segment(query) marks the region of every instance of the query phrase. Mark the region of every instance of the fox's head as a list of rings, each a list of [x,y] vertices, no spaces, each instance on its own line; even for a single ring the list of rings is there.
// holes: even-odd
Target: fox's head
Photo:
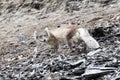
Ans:
[[[45,42],[52,45],[57,41],[56,37],[52,34],[48,28],[45,28],[44,31],[45,35],[43,35],[44,37],[43,36],[44,42]]]

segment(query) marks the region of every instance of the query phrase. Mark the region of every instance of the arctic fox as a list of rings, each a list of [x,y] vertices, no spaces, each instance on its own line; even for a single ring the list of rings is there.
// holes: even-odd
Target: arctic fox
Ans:
[[[57,52],[59,47],[60,43],[64,43],[64,42],[68,44],[66,45],[68,45],[70,50],[72,50],[72,44],[75,43],[80,44],[82,40],[86,45],[85,48],[87,46],[89,48],[96,48],[100,47],[98,42],[90,35],[87,29],[78,27],[79,26],[68,26],[66,27],[61,27],[51,30],[50,30],[47,28],[45,28],[45,31],[47,35],[47,39],[45,39],[45,42],[54,47],[54,51]]]

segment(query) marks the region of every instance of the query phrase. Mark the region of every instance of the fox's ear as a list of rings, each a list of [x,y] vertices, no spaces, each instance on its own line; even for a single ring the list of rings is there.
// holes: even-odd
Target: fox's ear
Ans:
[[[46,27],[44,30],[46,34],[46,35],[50,37],[50,32],[48,28]]]

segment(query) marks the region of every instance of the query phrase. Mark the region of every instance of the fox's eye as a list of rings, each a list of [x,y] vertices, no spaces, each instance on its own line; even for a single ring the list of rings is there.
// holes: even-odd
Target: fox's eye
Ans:
[[[43,35],[44,38],[48,38],[48,35]]]

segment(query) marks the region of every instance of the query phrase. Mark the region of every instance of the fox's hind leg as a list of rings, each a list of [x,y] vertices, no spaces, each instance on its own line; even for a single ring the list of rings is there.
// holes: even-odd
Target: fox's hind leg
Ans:
[[[54,52],[57,53],[58,52],[59,44],[57,42],[54,46]]]
[[[83,46],[82,52],[88,53],[87,52],[88,48],[84,41],[83,40],[82,48]]]
[[[71,40],[67,40],[68,48],[69,46],[68,52],[71,52],[69,53],[73,52]]]
[[[72,44],[71,40],[73,36],[73,34],[71,33],[69,34],[68,34],[66,38],[67,38],[67,43],[69,47],[69,48],[72,52]]]

